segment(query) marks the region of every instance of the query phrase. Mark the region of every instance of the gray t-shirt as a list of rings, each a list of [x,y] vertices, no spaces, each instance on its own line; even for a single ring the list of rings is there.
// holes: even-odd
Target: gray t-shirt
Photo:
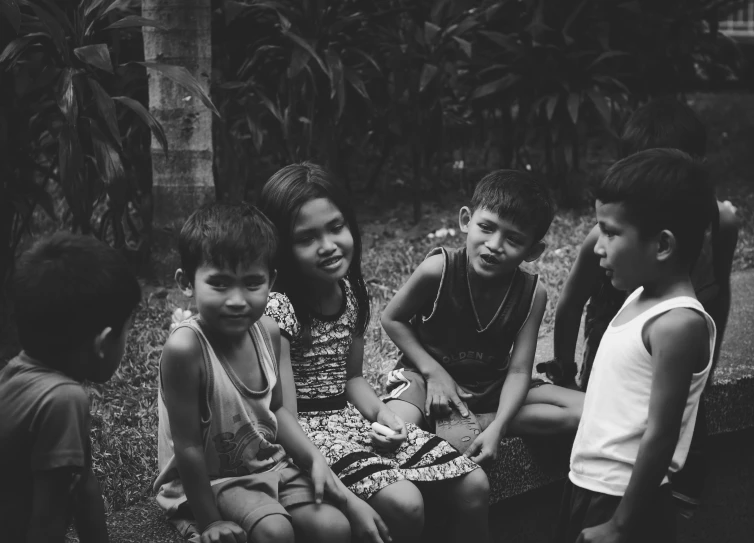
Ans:
[[[70,467],[74,472],[81,472],[90,465],[91,451],[89,434],[90,424],[89,399],[84,387],[77,381],[21,353],[0,370],[0,473],[0,525],[9,541],[24,541],[32,506],[34,472]]]

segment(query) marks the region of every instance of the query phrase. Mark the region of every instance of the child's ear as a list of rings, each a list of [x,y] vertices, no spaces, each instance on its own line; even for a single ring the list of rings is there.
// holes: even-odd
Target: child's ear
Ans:
[[[534,244],[527,254],[525,258],[525,262],[532,262],[539,258],[543,253],[546,247],[546,244],[542,239]]]
[[[193,296],[193,288],[192,284],[187,275],[180,267],[175,274],[175,279],[179,287],[183,294],[189,297]]]
[[[677,254],[678,248],[677,238],[675,236],[670,230],[663,230],[658,234],[657,241],[657,260],[662,262],[666,261],[673,256]]]
[[[277,271],[276,269],[272,269],[270,270],[269,279],[269,289],[272,290],[277,277]]]
[[[463,206],[459,213],[459,226],[461,231],[468,234],[468,225],[470,221],[473,214],[468,206]]]

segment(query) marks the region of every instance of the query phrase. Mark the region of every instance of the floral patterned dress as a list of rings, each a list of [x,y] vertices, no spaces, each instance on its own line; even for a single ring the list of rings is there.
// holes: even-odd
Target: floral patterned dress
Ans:
[[[424,482],[452,479],[478,469],[478,465],[462,455],[444,440],[411,424],[407,424],[407,439],[393,454],[377,453],[370,443],[370,424],[353,405],[345,402],[346,363],[355,329],[357,314],[356,301],[348,282],[342,281],[343,305],[337,314],[330,316],[315,315],[312,320],[310,343],[304,339],[292,305],[285,295],[277,292],[270,294],[265,314],[276,320],[283,334],[290,342],[291,359],[297,394],[300,424],[309,437],[322,453],[335,473],[353,493],[365,500],[381,489],[401,480]]]

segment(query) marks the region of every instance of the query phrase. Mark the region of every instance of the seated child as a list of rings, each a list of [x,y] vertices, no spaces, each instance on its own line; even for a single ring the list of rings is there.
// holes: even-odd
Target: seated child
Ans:
[[[552,377],[560,377],[562,386],[572,385],[577,372],[574,354],[583,309],[588,300],[585,325],[585,347],[580,375],[580,389],[586,391],[595,354],[605,329],[625,300],[627,294],[612,287],[599,265],[599,257],[593,252],[600,232],[596,224],[584,241],[557,304],[554,335],[554,363],[547,366]],[[692,271],[692,279],[698,299],[715,321],[718,333],[715,352],[717,357],[727,321],[730,305],[730,275],[739,226],[734,209],[729,202],[714,201],[718,207],[706,235],[702,251]],[[700,159],[705,155],[706,133],[704,125],[689,106],[673,98],[652,100],[636,110],[627,122],[621,137],[621,153],[624,157],[639,151],[652,148],[676,148]]]
[[[3,532],[1,540],[12,542],[63,541],[73,518],[81,543],[99,543],[108,541],[104,504],[99,485],[92,471],[89,399],[83,380],[104,383],[114,374],[123,355],[133,312],[141,298],[140,286],[120,253],[92,237],[59,233],[36,243],[18,262],[11,290],[19,338],[23,351],[0,371],[0,522]]]
[[[596,192],[596,211],[600,232],[594,249],[613,287],[631,293],[607,328],[597,351],[581,420],[571,453],[570,470],[557,531],[557,541],[669,543],[675,540],[676,517],[668,478],[684,465],[693,434],[700,398],[712,365],[716,334],[714,321],[696,298],[690,272],[703,246],[704,234],[715,211],[709,204],[714,194],[703,167],[688,155],[676,149],[648,149],[613,164]]]
[[[278,366],[280,331],[272,319],[263,316],[269,292],[275,280],[276,231],[272,225],[256,208],[244,204],[230,205],[213,204],[194,211],[182,228],[179,239],[181,266],[175,277],[184,294],[195,298],[198,315],[178,325],[165,343],[160,365],[158,460],[160,472],[154,484],[158,502],[184,536],[203,542],[229,542],[247,541],[284,542],[300,541],[349,542],[351,530],[344,515],[334,506],[322,501],[324,491],[338,505],[343,499],[342,491],[320,453],[303,432],[294,417],[283,408]]]
[[[554,214],[553,205],[545,187],[524,171],[500,170],[487,175],[476,187],[470,207],[460,209],[460,228],[467,235],[465,248],[456,250],[437,249],[431,252],[387,306],[382,317],[383,328],[403,353],[398,366],[388,377],[388,404],[402,419],[435,431],[480,464],[496,456],[501,438],[508,434],[549,434],[575,431],[580,417],[583,393],[531,380],[538,331],[545,309],[547,295],[535,276],[519,268],[524,261],[531,262],[541,255],[545,247],[544,239]]]

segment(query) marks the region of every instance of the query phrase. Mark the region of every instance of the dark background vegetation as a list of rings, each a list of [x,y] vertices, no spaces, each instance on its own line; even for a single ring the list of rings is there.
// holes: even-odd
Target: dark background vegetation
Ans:
[[[548,238],[548,252],[534,265],[551,293],[542,333],[550,331],[554,304],[578,247],[592,220],[589,186],[615,158],[615,136],[634,107],[652,97],[671,94],[690,101],[710,129],[709,160],[721,199],[732,199],[744,224],[734,268],[749,268],[754,261],[752,244],[754,111],[752,46],[732,41],[718,33],[717,21],[746,2],[738,0],[510,0],[506,1],[460,0],[273,0],[246,2],[214,0],[213,5],[211,98],[220,113],[213,126],[215,180],[218,199],[255,199],[264,180],[281,165],[307,158],[326,164],[351,190],[364,232],[366,272],[376,315],[434,244],[462,244],[461,237],[428,238],[428,234],[455,225],[457,210],[483,172],[502,167],[526,168],[547,179],[561,206]],[[149,252],[140,234],[151,219],[144,203],[151,189],[150,133],[164,143],[162,131],[147,110],[147,83],[141,36],[140,2],[131,0],[0,0],[0,284],[11,275],[14,257],[38,235],[63,228],[96,235],[127,253],[137,269],[148,269]],[[145,299],[139,311],[123,365],[110,384],[90,388],[93,400],[95,465],[110,509],[119,509],[147,495],[156,469],[156,367],[173,306],[187,304],[157,276],[145,279]],[[379,389],[383,372],[395,362],[395,348],[374,322],[368,332],[366,357],[370,382]],[[0,312],[0,361],[16,353],[6,304]]]

